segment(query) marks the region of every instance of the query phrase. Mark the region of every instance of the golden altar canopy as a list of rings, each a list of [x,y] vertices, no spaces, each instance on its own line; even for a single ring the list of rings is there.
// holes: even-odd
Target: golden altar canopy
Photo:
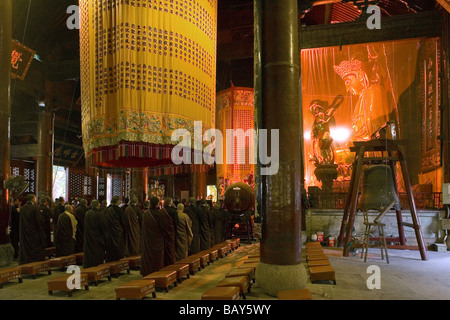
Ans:
[[[194,140],[194,121],[202,121],[202,131],[215,127],[215,112],[217,0],[198,1],[184,0],[153,1],[149,0],[80,0],[80,38],[83,144],[88,165],[92,167],[154,167],[171,165],[171,149],[180,141],[172,141],[171,136],[175,129],[187,129]]]

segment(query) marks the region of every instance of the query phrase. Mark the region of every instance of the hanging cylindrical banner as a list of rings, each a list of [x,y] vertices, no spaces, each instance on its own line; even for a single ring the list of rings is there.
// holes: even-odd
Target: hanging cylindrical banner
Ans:
[[[217,24],[217,0],[199,1],[182,0],[166,1],[150,1],[140,0],[128,1],[80,0],[80,39],[83,143],[87,164],[96,168],[119,167],[154,167],[173,164],[171,160],[171,149],[181,140],[171,138],[175,129],[186,129],[194,142],[194,121],[201,121],[202,132],[215,127],[216,42]],[[192,150],[200,149],[202,145],[191,143]]]
[[[216,173],[220,189],[219,196],[223,196],[227,186],[235,182],[244,182],[255,188],[255,182],[254,176],[255,172],[255,161],[256,163],[255,151],[254,110],[254,92],[253,88],[239,87],[232,87],[217,93],[216,116],[216,127],[222,134],[223,138],[222,159],[216,159]]]

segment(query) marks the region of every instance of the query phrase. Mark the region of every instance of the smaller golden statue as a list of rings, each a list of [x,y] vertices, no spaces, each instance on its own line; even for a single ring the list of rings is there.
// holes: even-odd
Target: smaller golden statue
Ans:
[[[326,101],[318,100],[313,100],[310,104],[310,110],[314,117],[314,121],[311,132],[312,149],[313,153],[310,157],[310,161],[314,163],[315,166],[334,164],[335,156],[334,158],[333,140],[330,133],[329,123],[338,107],[343,103],[343,95],[337,95],[330,107]]]

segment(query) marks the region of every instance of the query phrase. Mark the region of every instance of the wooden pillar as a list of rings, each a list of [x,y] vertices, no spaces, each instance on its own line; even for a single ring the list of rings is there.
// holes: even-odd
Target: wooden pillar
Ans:
[[[175,193],[175,175],[168,175],[167,177],[166,175],[167,183],[166,192],[166,196],[170,197],[173,199],[174,199]]]
[[[148,186],[147,168],[132,168],[131,171],[131,189],[135,194],[138,198],[139,203],[143,204],[143,201],[147,200]]]
[[[14,251],[11,245],[7,231],[10,214],[9,199],[9,191],[3,187],[3,181],[9,178],[10,174],[10,129],[11,107],[11,97],[10,93],[11,83],[11,64],[12,42],[12,0],[2,0],[0,3],[0,92],[0,268],[11,263],[13,257]]]
[[[38,141],[37,150],[38,152],[36,157],[37,163],[36,182],[36,194],[39,196],[45,194],[52,198],[52,189],[53,155],[53,128],[54,118],[48,101],[46,101],[46,107],[40,107],[38,114]],[[51,84],[47,83],[47,89],[48,89]]]
[[[274,296],[281,290],[305,288],[307,281],[306,270],[301,263],[301,185],[302,173],[301,133],[300,72],[300,53],[298,43],[298,9],[296,0],[276,1],[264,1],[256,0],[261,9],[260,22],[262,35],[260,41],[261,58],[262,100],[262,123],[259,127],[267,130],[268,151],[272,154],[276,151],[279,155],[279,164],[278,171],[274,174],[267,174],[263,176],[264,211],[261,217],[262,226],[261,251],[261,260],[256,270],[258,285],[268,294]],[[271,145],[271,136],[276,129],[279,133],[279,145]]]

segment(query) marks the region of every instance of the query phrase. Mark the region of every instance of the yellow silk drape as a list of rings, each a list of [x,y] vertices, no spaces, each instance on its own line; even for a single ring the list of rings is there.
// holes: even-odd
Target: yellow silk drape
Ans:
[[[216,42],[217,24],[217,0],[168,0],[162,1],[140,0],[80,0],[81,25],[80,32],[82,103],[82,124],[84,149],[87,156],[100,148],[115,146],[124,141],[161,145],[172,145],[179,142],[171,142],[172,131],[182,128],[188,129],[194,139],[194,121],[202,121],[202,131],[215,127]]]

